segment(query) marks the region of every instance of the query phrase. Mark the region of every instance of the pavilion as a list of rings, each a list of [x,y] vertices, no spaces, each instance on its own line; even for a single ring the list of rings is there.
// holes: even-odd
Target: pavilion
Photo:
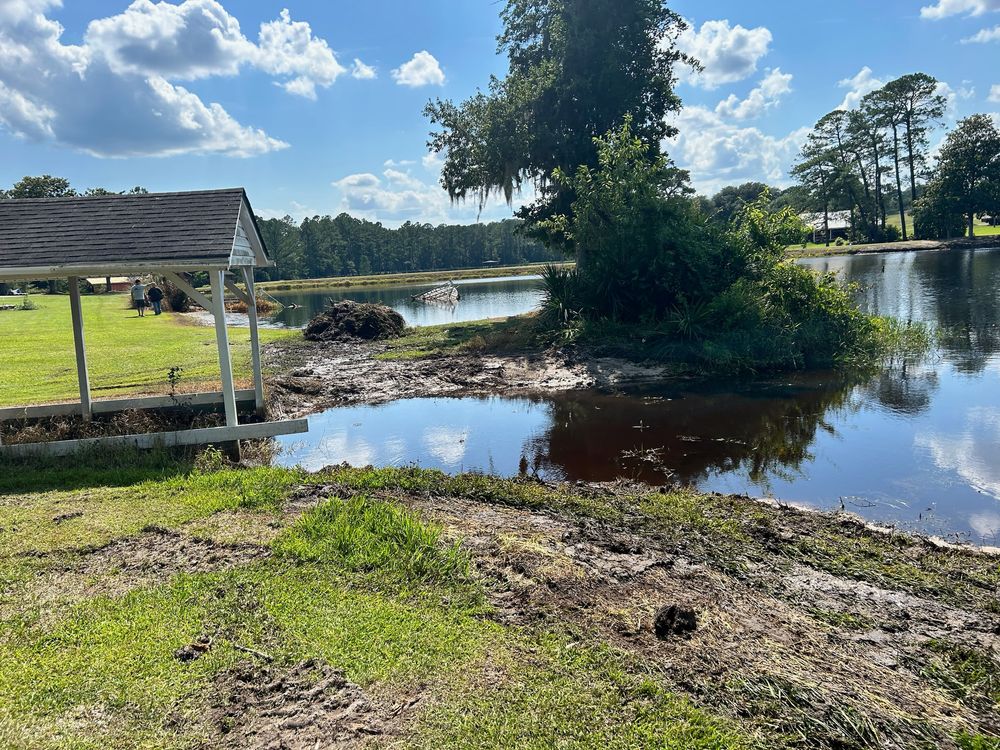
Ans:
[[[183,404],[202,407],[222,404],[226,426],[168,432],[0,446],[0,455],[62,454],[85,448],[125,445],[140,447],[216,444],[238,445],[238,441],[307,431],[306,419],[240,424],[237,403],[252,404],[259,417],[265,412],[254,276],[254,268],[272,265],[244,189],[231,189],[136,195],[0,200],[0,279],[7,281],[64,279],[68,281],[80,402],[0,408],[0,421],[78,414],[84,419],[127,409],[166,408]],[[214,316],[222,392],[142,397],[96,401],[92,397],[88,371],[79,280],[88,277],[153,274],[169,280]],[[224,304],[225,289],[247,303],[254,390],[235,390]],[[210,295],[195,289],[182,274],[207,271],[210,281]]]

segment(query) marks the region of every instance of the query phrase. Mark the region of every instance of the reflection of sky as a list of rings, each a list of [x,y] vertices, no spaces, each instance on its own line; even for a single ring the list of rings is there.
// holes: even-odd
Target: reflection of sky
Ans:
[[[826,259],[808,264],[819,270],[834,270],[859,285],[859,297],[867,310],[940,325],[961,334],[944,340],[941,353],[918,367],[891,371],[853,388],[846,406],[826,409],[820,429],[806,435],[805,458],[797,468],[778,465],[753,481],[745,459],[719,460],[720,443],[733,419],[720,427],[712,395],[699,394],[706,406],[684,416],[683,409],[658,411],[641,400],[613,401],[632,419],[657,420],[656,428],[669,436],[697,434],[701,438],[680,444],[688,476],[703,477],[701,489],[764,495],[826,508],[844,507],[874,520],[944,534],[958,531],[992,543],[1000,524],[1000,305],[1000,251],[905,253]],[[611,403],[555,395],[551,401],[495,398],[410,399],[379,406],[339,408],[310,418],[310,434],[280,439],[288,451],[282,460],[315,469],[333,463],[400,465],[414,463],[451,472],[477,470],[515,475],[522,456],[549,478],[604,478],[620,469],[622,447],[656,448],[644,441],[658,432],[633,431],[629,422],[615,433]],[[794,430],[795,409],[774,409],[775,400],[809,408],[794,389],[780,395],[759,386],[748,387],[740,408],[746,424],[764,423],[738,438],[763,445]],[[661,455],[678,470],[680,459],[668,452]],[[552,425],[556,413],[572,424]],[[747,406],[759,394],[761,407]],[[718,394],[732,395],[719,385]],[[972,328],[976,336],[960,335]]]
[[[433,288],[439,284],[405,285],[324,289],[290,292],[276,292],[272,295],[282,303],[299,305],[297,309],[290,308],[279,311],[274,318],[278,322],[292,326],[302,326],[331,300],[351,299],[360,302],[374,302],[387,305],[398,311],[410,326],[425,326],[519,315],[537,309],[543,300],[540,276],[503,277],[486,281],[479,279],[468,279],[455,282],[462,297],[457,304],[424,303],[415,301],[411,297]]]
[[[516,474],[524,444],[543,432],[548,423],[546,404],[523,399],[464,398],[407,399],[376,406],[340,407],[309,417],[309,434],[278,438],[284,450],[278,461],[285,465],[299,465],[311,470],[345,462],[355,465],[417,465],[451,472],[472,471],[494,472],[505,475]]]

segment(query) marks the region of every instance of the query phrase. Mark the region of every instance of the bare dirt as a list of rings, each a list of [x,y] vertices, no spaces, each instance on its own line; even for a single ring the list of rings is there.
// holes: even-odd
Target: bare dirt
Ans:
[[[240,543],[228,544],[154,526],[146,529],[137,535],[119,539],[98,548],[58,553],[63,559],[27,599],[36,604],[69,603],[96,596],[118,596],[137,588],[157,585],[168,581],[178,573],[212,572],[240,566],[270,555],[270,549],[256,544]]]
[[[297,417],[335,406],[367,403],[374,404],[400,399],[427,396],[528,393],[536,393],[591,388],[607,389],[663,381],[669,374],[663,365],[635,363],[615,358],[577,358],[572,353],[555,350],[531,356],[509,356],[474,354],[453,354],[405,360],[386,360],[375,358],[386,350],[378,343],[356,342],[312,342],[296,346],[293,354],[286,348],[269,349],[267,356],[272,366],[283,365],[284,374],[273,377],[268,384],[272,410],[285,416]]]
[[[204,747],[239,750],[316,750],[330,748],[346,749],[359,747],[385,734],[392,726],[393,718],[390,713],[376,710],[359,686],[347,680],[342,673],[322,661],[307,660],[286,668],[261,666],[247,660],[217,677],[214,686],[216,698],[206,713],[211,735]]]
[[[563,624],[632,653],[650,670],[663,675],[680,690],[734,718],[773,714],[774,727],[809,728],[811,747],[918,747],[956,747],[951,737],[970,726],[988,734],[1000,726],[1000,713],[967,706],[926,679],[926,645],[935,639],[967,645],[987,654],[1000,654],[1000,617],[889,587],[875,585],[789,561],[779,549],[773,556],[738,558],[722,565],[694,545],[681,544],[623,525],[487,504],[459,498],[406,497],[403,501],[463,545],[472,556],[488,590],[496,619],[508,625],[532,627]],[[800,510],[773,509],[788,529],[801,525]],[[914,540],[913,555],[919,555],[925,540]],[[346,494],[328,487],[319,494]]]

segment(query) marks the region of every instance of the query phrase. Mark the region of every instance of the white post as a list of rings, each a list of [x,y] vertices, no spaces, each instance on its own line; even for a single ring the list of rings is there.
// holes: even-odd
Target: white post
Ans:
[[[249,321],[251,353],[255,396],[255,408],[258,416],[264,417],[264,403],[263,382],[258,324],[258,315],[257,311],[253,268],[245,266],[242,269],[249,300],[247,304]]]
[[[68,280],[70,295],[71,310],[76,359],[82,416],[85,421],[90,421],[92,414],[91,396],[83,330],[82,311],[81,300],[78,277],[70,276]]]
[[[213,270],[209,272],[211,283],[212,301],[212,308],[214,316],[219,360],[226,418],[226,426],[233,427],[238,424],[238,420],[235,397],[235,391],[226,323],[224,300],[224,271]]]

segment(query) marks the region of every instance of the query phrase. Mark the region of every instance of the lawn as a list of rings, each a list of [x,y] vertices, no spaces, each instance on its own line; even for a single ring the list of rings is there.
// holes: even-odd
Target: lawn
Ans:
[[[861,626],[887,628],[886,605],[856,596],[855,581],[914,594],[931,613],[947,601],[955,623],[933,620],[934,631],[948,635],[970,617],[987,624],[966,635],[970,644],[992,621],[998,572],[992,558],[871,532],[844,520],[686,490],[609,492],[476,475],[449,476],[428,470],[333,467],[317,474],[279,468],[225,468],[211,452],[193,460],[160,452],[21,462],[0,473],[0,748],[72,748],[325,747],[335,732],[349,747],[615,750],[835,750],[900,747],[993,748],[1000,669],[988,652],[939,637],[922,645],[923,609],[907,617],[905,668],[873,662],[874,646],[855,639]],[[652,611],[675,598],[695,602],[699,612],[695,633],[658,638],[652,633]],[[837,582],[815,601],[806,589],[782,599],[778,582],[794,570]],[[373,707],[354,712],[321,697],[346,682]],[[844,602],[831,593],[845,587]]]
[[[182,367],[180,389],[186,391],[212,387],[220,382],[214,327],[193,325],[173,313],[139,318],[133,310],[126,309],[127,297],[123,295],[95,295],[82,298],[85,337],[92,391],[95,398],[110,397],[122,394],[162,392],[168,390],[167,373],[171,367]],[[78,393],[69,296],[32,295],[30,299],[38,308],[33,310],[0,311],[0,362],[3,366],[3,376],[0,380],[0,406],[5,406],[78,399]],[[248,329],[232,328],[229,333],[235,376],[245,384],[251,375]],[[297,331],[262,330],[261,343],[299,335]]]

